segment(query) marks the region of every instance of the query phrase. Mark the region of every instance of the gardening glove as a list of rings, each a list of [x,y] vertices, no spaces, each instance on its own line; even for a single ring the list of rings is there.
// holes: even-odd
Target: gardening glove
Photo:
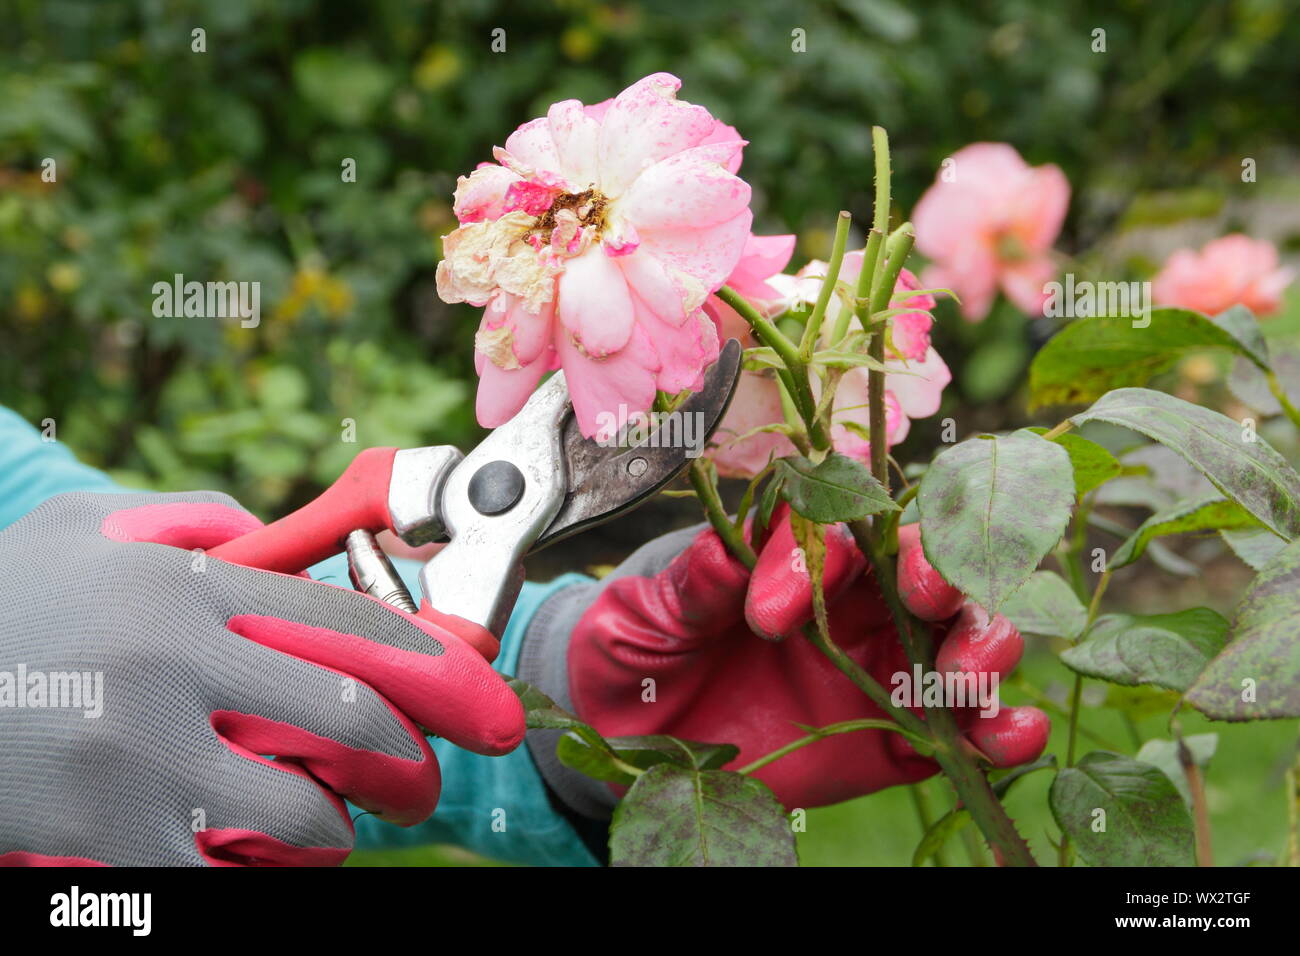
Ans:
[[[440,791],[440,771],[421,727],[475,752],[497,756],[513,749],[524,736],[523,710],[517,697],[479,654],[446,630],[358,593],[308,579],[236,566],[201,552],[261,526],[225,494],[197,492],[184,494],[64,494],[49,500],[0,534],[0,864],[225,865],[339,864],[353,848],[353,830],[344,799],[402,826],[420,822],[432,813]]]
[[[779,513],[752,574],[730,555],[712,529],[673,533],[648,544],[605,580],[561,591],[532,619],[519,673],[607,736],[669,734],[685,739],[738,745],[740,754],[730,767],[742,766],[808,733],[800,727],[887,716],[798,631],[813,616],[811,579],[801,563],[787,513]],[[916,752],[900,733],[871,729],[829,737],[786,755],[756,772],[788,808],[825,805],[931,776],[938,764]],[[1020,635],[1002,615],[992,619],[945,583],[924,560],[914,532],[904,529],[900,564],[901,586],[909,605],[928,619],[954,618],[934,625],[940,671],[1004,675],[1015,667],[1024,648]],[[824,584],[832,639],[888,691],[895,673],[913,674],[875,580],[846,527],[827,526]],[[1011,766],[1036,758],[1046,744],[1049,720],[1036,707],[1004,708],[988,718],[969,707],[956,714],[969,739],[996,766]],[[533,733],[529,746],[551,788],[576,812],[593,817],[608,816],[616,799],[613,790],[560,765],[554,756],[554,734]]]

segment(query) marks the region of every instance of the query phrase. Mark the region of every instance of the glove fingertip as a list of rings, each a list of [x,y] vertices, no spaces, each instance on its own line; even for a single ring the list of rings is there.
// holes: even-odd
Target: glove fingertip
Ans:
[[[795,632],[814,617],[813,584],[806,557],[794,541],[792,530],[787,521],[776,529],[759,557],[746,598],[745,617],[752,631],[767,640],[778,641]],[[823,592],[828,605],[865,569],[866,563],[847,528],[842,525],[833,525],[826,528],[826,550],[822,576]]]
[[[945,580],[926,558],[920,542],[919,525],[909,525],[900,530],[900,546],[898,568],[898,582],[900,597],[910,612],[919,619],[932,622],[946,620],[961,610],[964,599],[962,592]],[[905,535],[911,528],[916,530]]]
[[[971,742],[999,768],[1010,768],[1035,760],[1046,748],[1051,727],[1050,717],[1043,711],[1034,706],[1002,707],[995,716],[979,719],[967,734]]]
[[[940,647],[936,656],[936,667],[940,673],[996,674],[999,678],[1011,672],[1019,662],[1024,650],[1023,638],[1009,619],[999,613],[991,618],[983,607],[973,602],[965,602],[960,615]]]

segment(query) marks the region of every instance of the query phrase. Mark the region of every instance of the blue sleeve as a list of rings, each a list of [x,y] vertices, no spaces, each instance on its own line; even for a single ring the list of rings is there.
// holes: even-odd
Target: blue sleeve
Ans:
[[[548,865],[598,865],[596,860],[566,820],[551,805],[541,777],[524,745],[505,757],[485,757],[459,749],[442,739],[430,741],[442,767],[443,789],[438,809],[430,820],[409,829],[387,824],[370,815],[360,816],[356,825],[358,849],[439,843],[458,844],[497,859]],[[0,405],[0,529],[8,526],[52,496],[71,491],[125,492],[104,473],[79,461],[59,442],[45,440],[39,431],[12,411]],[[536,609],[555,591],[585,578],[572,574],[546,584],[526,583],[502,640],[502,649],[494,665],[501,673],[514,674],[527,625]],[[310,569],[314,578],[348,586],[346,562],[341,554]],[[419,594],[417,562],[399,560],[394,562],[413,594]]]
[[[356,819],[356,847],[362,849],[452,843],[496,859],[550,866],[597,866],[598,862],[567,820],[552,805],[540,773],[525,745],[502,757],[489,757],[471,753],[438,738],[430,741],[442,769],[443,790],[438,806],[431,819],[407,829],[386,823],[369,814]],[[557,590],[589,579],[581,575],[566,575],[546,584],[525,583],[502,639],[501,650],[493,666],[498,671],[512,676],[515,672],[527,626],[537,608]],[[312,577],[347,580],[346,566],[340,556],[311,568]],[[420,563],[395,559],[394,564],[413,594],[420,594],[417,579]]]
[[[10,409],[0,406],[0,529],[6,527],[35,508],[50,497],[64,492],[87,491],[117,492],[126,490],[117,485],[104,473],[90,466],[80,463],[66,447],[57,441],[48,440],[30,424]]]

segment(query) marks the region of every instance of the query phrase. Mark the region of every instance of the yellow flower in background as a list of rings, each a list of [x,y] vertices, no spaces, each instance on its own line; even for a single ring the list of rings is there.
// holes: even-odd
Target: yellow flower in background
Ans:
[[[444,44],[434,44],[427,49],[413,70],[413,81],[420,90],[433,91],[449,85],[462,74],[462,65],[459,55],[450,47]]]
[[[46,277],[50,285],[55,291],[65,294],[73,292],[81,286],[83,277],[80,267],[72,262],[64,261],[51,264],[47,270]]]
[[[302,267],[294,276],[289,293],[277,304],[274,317],[282,322],[291,324],[297,321],[305,310],[313,306],[317,307],[325,317],[332,319],[337,318],[349,311],[354,301],[353,291],[346,282],[317,267]]]
[[[45,296],[37,286],[25,282],[18,290],[15,299],[15,310],[18,318],[28,324],[32,324],[40,320],[44,313],[47,301]]]

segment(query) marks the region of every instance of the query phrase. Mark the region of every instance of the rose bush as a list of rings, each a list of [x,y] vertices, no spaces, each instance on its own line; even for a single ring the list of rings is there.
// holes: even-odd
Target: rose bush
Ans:
[[[1184,735],[1180,714],[1192,709],[1213,720],[1257,720],[1300,716],[1300,473],[1246,422],[1146,387],[1186,355],[1207,350],[1232,355],[1258,378],[1277,406],[1271,413],[1294,429],[1300,418],[1250,309],[1274,305],[1289,276],[1273,248],[1236,235],[1174,256],[1155,280],[1157,300],[1172,305],[1136,314],[1083,314],[1060,327],[1032,360],[1026,394],[1032,406],[1074,405],[1053,427],[949,437],[930,461],[894,463],[889,452],[908,434],[911,421],[934,414],[952,374],[931,341],[935,312],[947,293],[969,321],[986,316],[999,291],[1029,316],[1038,317],[1062,258],[1053,251],[1071,189],[1056,166],[1031,167],[1007,144],[977,143],[954,153],[906,223],[892,225],[888,137],[875,128],[875,214],[860,250],[846,251],[852,222],[841,212],[828,258],[788,271],[795,240],[750,234],[749,188],[736,176],[744,143],[731,127],[674,99],[678,84],[664,73],[641,80],[608,104],[562,103],[517,131],[489,165],[460,180],[455,203],[460,225],[447,239],[439,289],[448,299],[486,306],[475,349],[481,377],[478,412],[487,425],[511,415],[547,370],[562,367],[589,435],[596,415],[673,408],[716,355],[720,340],[736,337],[747,347],[733,405],[706,456],[689,467],[693,489],[716,535],[707,562],[740,588],[750,572],[800,595],[800,617],[776,621],[749,612],[731,645],[700,643],[694,652],[787,674],[790,662],[813,656],[820,665],[816,712],[830,722],[755,758],[766,711],[755,701],[733,720],[684,721],[666,732],[733,726],[737,741],[672,738],[601,675],[585,693],[615,694],[628,720],[616,730],[653,735],[608,739],[534,690],[519,684],[533,726],[567,730],[557,750],[560,762],[627,789],[612,821],[615,863],[714,858],[656,833],[657,820],[694,819],[696,834],[712,826],[741,849],[720,859],[794,861],[784,810],[762,781],[772,782],[790,804],[795,794],[833,800],[942,771],[957,797],[946,816],[929,822],[913,861],[938,857],[947,840],[973,822],[997,860],[1007,866],[1038,863],[1001,802],[1011,785],[1035,770],[1052,772],[1053,841],[1059,865],[1185,865],[1211,862],[1203,772],[1214,741]],[[1157,538],[1185,531],[1217,534],[1260,574],[1230,624],[1209,607],[1153,615],[1103,611],[1112,572],[1165,552]],[[941,689],[1009,673],[1019,661],[1025,635],[1053,646],[1073,690],[1063,706],[1039,694],[1067,720],[1065,753],[1042,756],[1048,715],[1037,706],[1008,707],[995,716],[954,705]],[[1099,749],[1080,756],[1078,716],[1086,680],[1121,688],[1162,688],[1171,740],[1147,739],[1135,754]],[[818,765],[805,753],[833,736],[837,762],[887,749],[907,772],[877,776],[867,762],[835,778],[867,784],[826,790],[799,775]],[[1213,494],[1166,488],[1095,426],[1127,429],[1144,442],[1137,452],[1177,457]],[[1110,501],[1154,501],[1151,516],[1134,528],[1097,514]],[[844,594],[870,594],[872,635],[865,643]],[[735,514],[727,514],[718,487],[719,474],[749,481]],[[898,693],[912,677],[940,679],[934,698]],[[905,267],[914,246],[931,260],[919,279]],[[656,666],[685,667],[672,636]],[[750,631],[770,641],[761,655],[744,649]],[[1090,535],[1104,528],[1119,544],[1090,548]],[[660,586],[653,579],[617,581],[627,592]],[[718,582],[669,568],[708,593]],[[632,655],[630,682],[648,661]]]

